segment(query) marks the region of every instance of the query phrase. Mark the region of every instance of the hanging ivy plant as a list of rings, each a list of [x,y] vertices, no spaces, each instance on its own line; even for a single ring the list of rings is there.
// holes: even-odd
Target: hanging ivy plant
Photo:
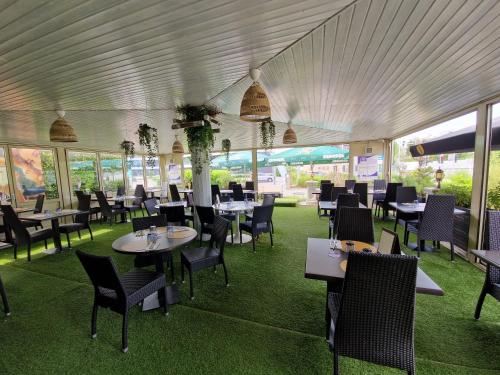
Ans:
[[[154,168],[156,164],[156,158],[158,153],[159,145],[157,129],[152,127],[145,123],[141,123],[138,128],[137,133],[139,137],[139,142],[141,146],[145,148],[147,154],[147,158],[146,163],[150,168]]]
[[[222,151],[226,153],[226,159],[228,162],[229,158],[229,153],[231,149],[231,141],[228,139],[223,139],[221,143],[222,149]]]
[[[135,143],[131,141],[125,140],[123,140],[120,145],[120,148],[124,151],[126,158],[133,157],[135,154]]]
[[[270,119],[269,119],[260,123],[260,128],[261,144],[264,149],[272,149],[274,141],[275,135],[275,126],[272,120]]]
[[[221,112],[216,106],[208,105],[195,106],[189,105],[184,105],[176,107],[176,111],[181,118],[186,121],[202,121],[203,125],[199,127],[184,128],[184,131],[186,135],[189,149],[191,153],[192,163],[194,173],[199,174],[202,172],[203,166],[203,160],[209,160],[210,152],[214,146],[214,136],[210,121],[206,120],[206,116],[214,117]],[[195,152],[192,150],[198,150]]]

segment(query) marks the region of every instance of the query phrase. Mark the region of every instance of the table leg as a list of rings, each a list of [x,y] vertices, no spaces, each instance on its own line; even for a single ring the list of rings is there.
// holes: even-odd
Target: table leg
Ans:
[[[235,222],[236,226],[236,230],[234,233],[234,243],[240,244],[250,242],[252,237],[246,234],[242,234],[241,237],[242,240],[240,242],[240,227],[239,229],[240,221],[240,212],[236,212],[236,217]],[[226,242],[230,243],[232,242],[231,235],[229,234],[226,238]]]
[[[418,249],[419,244],[416,242],[408,242],[407,247],[412,250],[417,251]],[[427,245],[426,245],[421,249],[419,250],[422,252],[434,252],[435,250],[435,248],[431,246]],[[419,212],[418,215],[418,219],[419,225],[420,225],[422,218],[422,212]]]
[[[155,292],[155,293],[147,297],[143,300],[142,310],[145,311],[162,307],[165,302],[162,293]],[[180,293],[176,284],[173,284],[166,287],[167,291],[167,302],[169,305],[176,304],[180,302]],[[155,267],[157,272],[165,274],[164,265],[163,261],[162,254],[155,255]]]
[[[51,221],[51,227],[53,232],[53,236],[55,248],[51,249],[47,249],[43,251],[46,254],[52,255],[56,253],[60,252],[63,250],[60,236],[59,227],[59,222],[58,218],[52,218]]]

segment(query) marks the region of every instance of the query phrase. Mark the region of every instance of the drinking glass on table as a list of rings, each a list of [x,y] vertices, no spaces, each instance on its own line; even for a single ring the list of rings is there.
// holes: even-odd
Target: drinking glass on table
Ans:
[[[329,244],[330,250],[328,255],[332,257],[340,257],[341,253],[341,251],[338,246],[337,237],[333,230],[333,223],[330,219],[330,223],[329,223],[332,235],[331,236]]]

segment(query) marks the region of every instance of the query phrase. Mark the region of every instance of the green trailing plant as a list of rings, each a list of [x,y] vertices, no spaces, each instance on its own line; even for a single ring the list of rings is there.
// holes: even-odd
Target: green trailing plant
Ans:
[[[209,160],[210,152],[214,146],[214,136],[210,121],[206,120],[206,116],[213,117],[222,112],[215,106],[209,105],[194,106],[190,105],[184,105],[176,108],[176,113],[186,121],[202,121],[203,125],[199,127],[184,128],[184,131],[186,135],[189,149],[191,153],[191,160],[194,173],[199,175],[202,171],[202,164],[204,160]]]
[[[273,147],[274,140],[275,136],[275,126],[272,120],[268,118],[268,120],[261,122],[260,127],[261,144],[262,146],[265,150],[274,148]]]
[[[226,154],[226,159],[228,162],[229,158],[229,154],[231,149],[231,141],[228,139],[223,139],[221,143],[222,149]]]
[[[139,142],[141,146],[145,148],[147,156],[146,164],[151,168],[154,168],[156,164],[156,157],[158,153],[159,146],[159,142],[158,138],[157,129],[152,127],[145,123],[140,123],[137,132],[138,137],[139,135]]]
[[[131,141],[125,140],[120,143],[120,147],[124,152],[126,157],[133,157],[135,154],[135,143]]]

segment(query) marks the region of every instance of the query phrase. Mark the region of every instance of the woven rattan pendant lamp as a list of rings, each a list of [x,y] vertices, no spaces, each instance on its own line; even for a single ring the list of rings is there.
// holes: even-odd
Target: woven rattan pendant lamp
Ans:
[[[291,124],[292,123],[288,123],[288,128],[285,132],[283,136],[283,144],[293,144],[297,143],[297,137],[295,131],[292,129]]]
[[[184,152],[183,146],[181,142],[178,140],[178,136],[176,134],[175,136],[175,140],[172,146],[172,153],[175,154],[183,154]]]
[[[243,97],[240,108],[240,119],[247,122],[261,122],[267,119],[271,118],[271,110],[269,100],[265,92],[258,82],[260,75],[260,69],[250,69],[250,76],[254,82],[246,91]]]
[[[55,112],[57,113],[58,117],[52,124],[50,128],[50,142],[78,142],[78,140],[74,130],[68,122],[64,119],[65,111],[59,110]]]

